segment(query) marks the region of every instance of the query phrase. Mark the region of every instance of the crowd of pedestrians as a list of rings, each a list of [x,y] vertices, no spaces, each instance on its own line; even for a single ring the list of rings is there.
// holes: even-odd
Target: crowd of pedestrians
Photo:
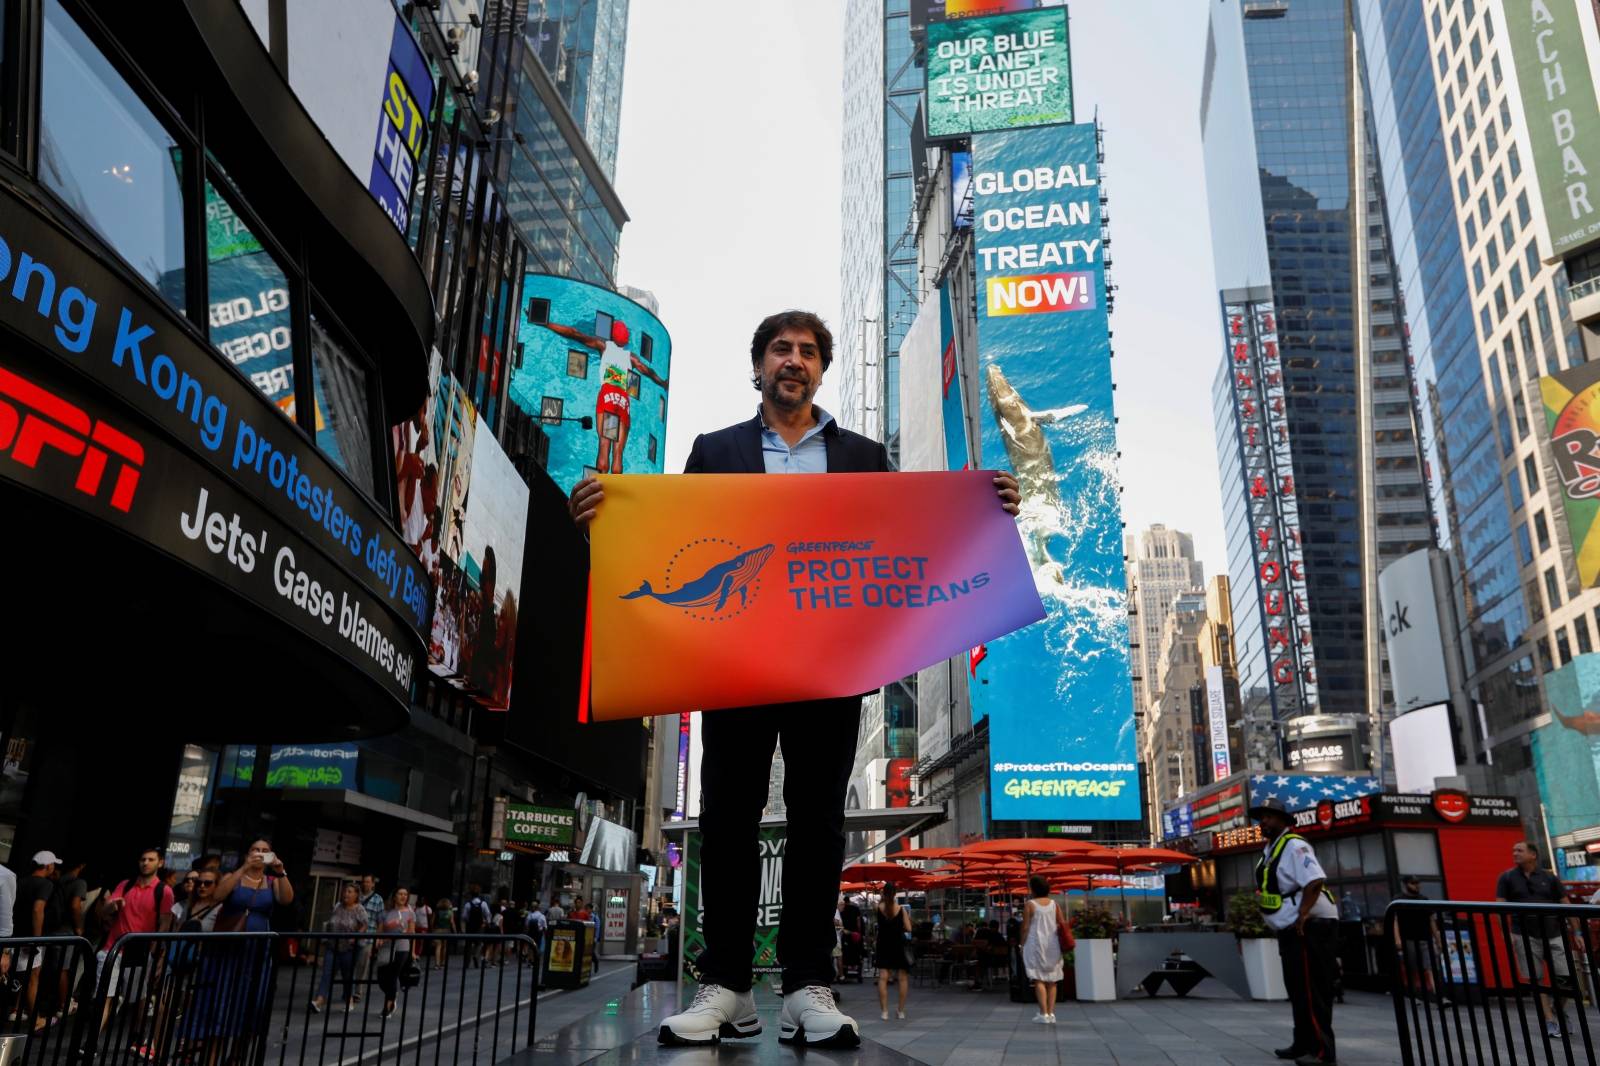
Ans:
[[[183,872],[167,866],[161,849],[140,851],[128,876],[94,879],[83,863],[44,849],[30,858],[25,877],[0,866],[0,939],[75,937],[89,941],[92,956],[66,943],[0,947],[0,1018],[6,1029],[43,1031],[103,1002],[96,1024],[102,1033],[113,1027],[135,1055],[151,1059],[159,1048],[179,1048],[195,1062],[219,1062],[235,1057],[264,1029],[276,982],[271,951],[315,967],[309,1010],[322,1014],[333,1002],[347,1011],[361,1001],[363,989],[375,985],[383,997],[382,1018],[393,1014],[401,991],[418,985],[423,969],[448,966],[452,953],[470,967],[538,962],[550,921],[565,917],[595,920],[582,899],[542,905],[489,896],[473,885],[459,902],[447,896],[430,901],[403,885],[385,892],[371,873],[341,884],[337,903],[309,936],[307,907],[269,840],[252,841],[237,867],[224,873],[221,855],[204,855]],[[275,930],[291,936],[272,939],[205,940],[175,935],[169,940],[123,940],[130,934],[264,933]],[[533,943],[452,941],[443,935],[460,933],[527,935]]]

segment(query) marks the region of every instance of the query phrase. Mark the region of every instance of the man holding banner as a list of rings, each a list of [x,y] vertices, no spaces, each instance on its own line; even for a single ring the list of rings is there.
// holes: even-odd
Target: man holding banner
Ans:
[[[702,984],[688,1009],[663,1021],[658,1037],[664,1044],[703,1044],[762,1032],[752,995],[752,945],[760,886],[758,826],[766,802],[774,746],[781,743],[785,760],[787,824],[778,953],[783,972],[780,1041],[849,1048],[860,1044],[856,1022],[838,1010],[832,991],[835,901],[844,854],[844,799],[853,762],[862,696],[850,696],[717,711],[704,715],[702,775],[701,868],[706,948],[699,960]],[[754,419],[696,438],[684,473],[870,473],[890,470],[884,445],[844,429],[812,401],[832,358],[832,336],[820,318],[810,312],[786,311],[765,318],[751,340],[751,376],[763,399]],[[593,520],[604,497],[600,483],[587,477],[575,486],[568,506],[580,527]],[[1007,473],[994,478],[1002,508],[1014,516],[1020,499],[1016,481]],[[754,654],[780,657],[798,652],[791,633],[773,632],[771,643]],[[656,595],[646,583],[637,595]]]

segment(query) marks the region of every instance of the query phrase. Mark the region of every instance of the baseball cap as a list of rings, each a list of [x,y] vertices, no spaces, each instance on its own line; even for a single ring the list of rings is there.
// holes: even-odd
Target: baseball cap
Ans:
[[[1289,812],[1282,800],[1274,796],[1268,796],[1249,808],[1248,815],[1252,820],[1259,820],[1265,812],[1275,812],[1287,816]]]
[[[64,861],[53,852],[48,850],[44,850],[37,853],[33,856],[33,860],[34,865],[40,867],[48,865],[61,865]]]

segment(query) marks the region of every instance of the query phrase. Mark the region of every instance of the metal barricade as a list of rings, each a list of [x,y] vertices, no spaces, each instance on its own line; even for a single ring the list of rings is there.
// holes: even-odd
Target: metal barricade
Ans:
[[[1404,1066],[1533,1066],[1578,1066],[1595,1063],[1600,1042],[1600,1015],[1596,1014],[1595,991],[1599,986],[1600,906],[1401,899],[1389,904],[1384,925],[1396,1021]]]
[[[356,937],[321,932],[263,933],[129,934],[98,955],[80,938],[0,940],[0,1007],[0,1049],[6,1064],[94,1063],[115,1066],[150,1063],[359,1066],[386,1063],[491,1063],[532,1046],[536,1018],[538,956],[528,936],[366,934]]]
[[[7,1064],[49,1064],[71,1062],[78,1046],[80,1016],[92,1004],[96,972],[94,951],[88,941],[78,936],[0,939],[0,1060]]]

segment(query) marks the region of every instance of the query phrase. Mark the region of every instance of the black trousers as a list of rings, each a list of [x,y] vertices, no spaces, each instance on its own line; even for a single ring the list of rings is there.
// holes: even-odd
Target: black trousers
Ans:
[[[1311,919],[1306,924],[1304,934],[1296,933],[1292,927],[1278,933],[1284,980],[1293,1011],[1294,1027],[1293,1047],[1303,1054],[1313,1054],[1324,1060],[1334,1060],[1336,1056],[1332,1016],[1333,991],[1338,967],[1337,944],[1338,922],[1333,919]]]
[[[785,765],[784,796],[787,824],[782,881],[783,908],[777,944],[785,994],[813,984],[830,985],[833,980],[834,916],[839,895],[839,876],[844,857],[844,801],[854,758],[860,712],[860,697],[707,712],[703,718],[701,845],[701,904],[706,947],[698,961],[704,980],[741,992],[751,988],[753,945],[760,891],[759,822],[767,801],[774,748],[780,743]]]

